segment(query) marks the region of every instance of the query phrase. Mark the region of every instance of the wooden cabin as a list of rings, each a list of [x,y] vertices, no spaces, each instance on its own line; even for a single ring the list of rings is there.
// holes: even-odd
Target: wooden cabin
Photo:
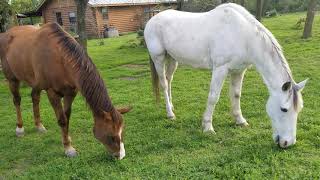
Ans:
[[[143,27],[147,20],[159,11],[176,7],[176,0],[89,0],[86,12],[86,32],[89,37],[100,37],[104,35],[106,28],[114,28],[118,30],[120,34],[123,33],[133,32],[138,30]],[[58,23],[67,31],[77,33],[77,14],[76,5],[74,0],[43,0],[41,4],[32,12],[26,14],[30,16],[35,15],[42,16],[43,23],[54,22]]]

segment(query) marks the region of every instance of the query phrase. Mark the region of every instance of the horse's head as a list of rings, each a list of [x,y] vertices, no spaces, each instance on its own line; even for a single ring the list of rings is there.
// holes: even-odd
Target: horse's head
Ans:
[[[124,125],[123,122],[122,114],[129,112],[132,109],[128,108],[124,108],[122,109],[114,109],[110,112],[102,112],[101,115],[95,117],[95,122],[93,130],[95,136],[100,142],[104,144],[110,154],[115,157],[119,159],[120,159],[124,158],[125,154],[125,150],[122,135]]]
[[[272,120],[273,134],[273,138],[276,143],[282,148],[286,148],[296,143],[296,130],[298,113],[302,110],[303,106],[303,102],[301,92],[305,85],[307,80],[304,81],[297,84],[293,82],[287,82],[283,84],[282,88],[278,91],[272,92],[268,100],[267,105],[267,112]]]

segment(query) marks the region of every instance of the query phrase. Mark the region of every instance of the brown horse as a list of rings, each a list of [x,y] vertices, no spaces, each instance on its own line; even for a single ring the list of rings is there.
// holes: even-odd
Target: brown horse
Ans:
[[[17,123],[16,134],[18,137],[24,134],[23,124],[20,107],[21,98],[19,92],[19,85],[22,80],[32,87],[32,98],[35,124],[37,129],[41,132],[47,131],[41,122],[39,110],[40,92],[45,90],[56,115],[57,120],[62,132],[62,139],[66,155],[70,157],[78,155],[76,151],[71,144],[71,139],[68,134],[69,121],[72,103],[78,91],[85,97],[87,103],[92,111],[94,119],[94,124],[93,133],[98,140],[105,145],[108,151],[114,156],[121,159],[125,156],[124,146],[122,136],[123,123],[122,114],[128,112],[130,108],[119,109],[115,109],[108,94],[104,83],[91,59],[80,45],[56,23],[45,24],[42,28],[36,28],[33,26],[26,26],[14,27],[7,32],[0,35],[0,55],[3,71],[9,83],[10,90],[13,95],[13,101],[16,109],[17,117]]]

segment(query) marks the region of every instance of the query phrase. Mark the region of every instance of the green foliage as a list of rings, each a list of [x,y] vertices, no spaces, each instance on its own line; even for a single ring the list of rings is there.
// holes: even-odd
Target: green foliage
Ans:
[[[267,12],[273,11],[274,9],[278,12],[284,13],[289,12],[305,11],[307,9],[308,1],[304,0],[264,0],[263,11],[264,13]],[[221,0],[187,0],[189,1],[184,4],[183,10],[188,11],[199,12],[203,12],[208,11],[212,9],[221,3]],[[248,10],[254,14],[255,14],[256,10],[256,0],[245,0],[245,5]],[[239,4],[241,2],[238,0],[231,0],[228,2],[234,2]]]
[[[7,29],[7,25],[9,24],[11,20],[10,20],[13,14],[12,7],[9,5],[7,0],[0,0],[0,32],[2,32],[6,30]]]
[[[271,10],[266,12],[266,17],[273,17],[278,15],[276,14],[278,14],[276,9]]]
[[[284,13],[285,12],[292,12],[303,11],[307,10],[307,6],[308,4],[306,0],[266,0],[264,1],[268,1],[266,7],[267,5],[266,9],[270,9],[273,8],[280,12]]]
[[[39,2],[38,0],[12,0],[12,5],[16,12],[21,13],[27,12],[31,11],[35,9]]]
[[[220,0],[187,0],[189,1],[185,2],[182,8],[183,11],[198,12],[205,12],[211,10],[215,7],[220,4]]]
[[[140,43],[139,44],[144,47],[146,47],[146,45],[144,37],[144,31],[143,30],[139,30],[137,33],[137,38]]]
[[[23,138],[15,138],[16,115],[7,84],[1,73],[0,78],[0,179],[260,179],[320,179],[320,157],[319,153],[320,143],[320,116],[319,105],[320,100],[319,91],[320,73],[319,69],[320,17],[316,17],[312,40],[301,40],[301,29],[296,30],[291,28],[306,13],[298,13],[268,18],[263,21],[283,46],[286,56],[297,82],[309,78],[309,82],[303,92],[304,100],[304,108],[299,117],[297,136],[297,144],[291,148],[284,150],[277,148],[272,139],[272,130],[271,123],[265,111],[265,105],[268,95],[268,91],[264,84],[262,79],[254,68],[248,70],[245,76],[241,101],[243,114],[250,124],[250,128],[241,128],[236,126],[230,114],[230,104],[228,94],[229,80],[226,81],[213,117],[213,125],[218,134],[212,135],[203,134],[201,130],[201,122],[202,114],[205,110],[211,75],[211,71],[195,69],[180,64],[173,81],[173,101],[177,118],[175,121],[167,121],[163,97],[160,105],[156,105],[152,93],[149,66],[149,57],[146,49],[139,46],[134,48],[119,48],[131,42],[136,42],[136,34],[127,35],[116,38],[105,39],[106,46],[98,46],[98,40],[89,40],[88,45],[88,51],[106,83],[113,101],[118,106],[132,105],[134,110],[124,116],[125,124],[125,132],[124,136],[127,156],[121,161],[113,160],[106,155],[105,149],[93,136],[92,129],[93,125],[92,114],[88,109],[82,97],[78,95],[74,103],[70,123],[70,133],[74,147],[78,150],[79,156],[75,158],[66,158],[63,152],[60,130],[53,111],[44,92],[42,95],[40,107],[43,122],[48,130],[47,134],[38,134],[34,128],[30,88],[21,88],[22,102],[22,112],[26,134]]]

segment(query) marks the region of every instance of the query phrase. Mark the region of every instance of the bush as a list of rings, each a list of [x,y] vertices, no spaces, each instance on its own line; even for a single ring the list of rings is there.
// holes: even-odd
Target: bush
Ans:
[[[142,30],[140,29],[137,33],[137,38],[140,43],[139,44],[144,47],[146,47],[146,45],[144,37],[144,30]]]
[[[278,15],[277,11],[278,10],[274,9],[270,11],[267,11],[266,13],[266,17],[273,17]]]
[[[209,11],[213,9],[222,2],[219,0],[189,0],[186,2],[184,2],[183,7],[182,6],[183,11],[196,12],[204,12]]]

